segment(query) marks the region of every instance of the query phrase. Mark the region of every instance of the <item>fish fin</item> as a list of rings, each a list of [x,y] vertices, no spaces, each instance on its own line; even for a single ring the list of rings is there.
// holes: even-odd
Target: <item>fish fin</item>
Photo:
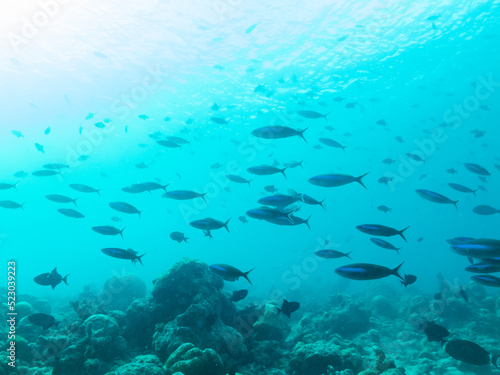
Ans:
[[[310,230],[311,228],[309,224],[309,219],[311,218],[312,214],[305,220],[305,223]]]
[[[328,121],[327,116],[330,114],[328,113],[324,115],[323,116],[323,117],[328,124]]]
[[[300,130],[298,136],[299,134],[299,138],[300,136],[306,143],[306,144],[308,143],[303,134],[309,127],[309,126],[307,127],[301,131]],[[300,166],[300,163],[299,164]]]
[[[398,233],[405,241],[406,242],[407,242],[406,238],[404,236],[404,232],[411,226],[409,226],[398,232]]]
[[[457,211],[458,211],[457,202],[458,204],[459,200],[454,201],[452,202],[454,205]]]
[[[68,273],[66,276],[62,278],[62,280],[66,285],[70,285],[67,283],[67,278],[69,275]]]
[[[400,278],[400,279],[405,281],[405,279],[404,279],[400,276],[399,272],[398,272],[400,268],[400,267],[406,262],[404,261],[394,269],[392,270],[392,274]]]
[[[170,184],[171,183],[164,185],[160,188],[163,189],[166,194],[167,190],[166,189]]]
[[[474,259],[473,258],[469,256],[470,257],[467,257],[468,260],[470,264],[474,264]]]
[[[119,233],[122,239],[125,238],[123,236],[123,232],[126,228],[125,226]]]
[[[75,207],[77,207],[76,200],[80,198],[75,198],[75,199],[71,201],[74,203]]]
[[[472,192],[475,198],[476,196],[476,192],[480,189],[475,189],[477,190],[473,190]]]
[[[19,181],[15,184],[13,185],[15,186],[13,186],[16,191],[19,191],[17,189],[17,185],[21,182]]]
[[[141,217],[141,211],[138,211],[138,215],[140,219]]]
[[[276,307],[278,311],[277,315],[279,315],[282,311],[280,308]]]
[[[320,206],[324,209],[326,210],[326,208],[323,204],[323,203],[326,199],[325,197],[323,200],[319,202]]]
[[[54,290],[57,285],[58,284],[51,284],[52,290]]]
[[[286,180],[287,178],[287,177],[285,173],[285,170],[288,168],[286,167],[280,170],[281,174],[282,173],[285,178]]]
[[[101,196],[100,193],[100,191],[103,189],[96,189],[96,193],[100,196]]]
[[[145,253],[139,256],[137,256],[137,262],[138,260],[140,264],[143,265],[141,258],[147,253]]]
[[[302,163],[304,160],[302,160],[298,163],[298,167],[299,165],[302,169],[303,168]]]
[[[188,241],[186,241],[190,238],[183,238],[184,242],[188,243]]]
[[[401,282],[401,286],[405,285],[406,288],[405,282],[403,281],[399,281]]]
[[[344,256],[351,260],[353,259],[349,256],[352,252],[353,251],[351,251],[347,253],[344,255]]]
[[[20,206],[20,207],[24,212],[24,206],[26,202],[24,204],[23,202]]]
[[[199,197],[202,198],[205,203],[207,203],[206,198],[205,200],[205,195],[208,193],[202,193],[204,194],[200,194]]]
[[[249,279],[248,276],[249,273],[255,269],[256,268],[252,268],[252,269],[248,271],[243,273],[242,276],[251,284],[249,285],[253,285]]]
[[[51,274],[56,274],[57,272],[57,267],[55,267],[51,272]]]
[[[250,182],[254,180],[252,178],[251,180],[247,180],[248,186],[251,187]]]
[[[227,233],[230,233],[228,226],[227,226],[229,222],[231,219],[230,217],[224,224],[225,229],[229,232]]]
[[[355,177],[355,181],[362,185],[365,189],[367,189],[365,185],[363,184],[362,179],[364,177],[371,172],[368,172],[364,174],[356,178]]]

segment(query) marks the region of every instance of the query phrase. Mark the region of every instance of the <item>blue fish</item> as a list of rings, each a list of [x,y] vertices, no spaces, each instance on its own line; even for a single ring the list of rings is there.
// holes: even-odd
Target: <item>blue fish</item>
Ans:
[[[371,280],[383,278],[393,275],[398,277],[405,282],[405,279],[401,277],[399,273],[399,269],[404,263],[403,261],[400,265],[393,269],[378,265],[365,263],[360,263],[352,264],[340,267],[335,270],[335,273],[343,277],[355,280]]]

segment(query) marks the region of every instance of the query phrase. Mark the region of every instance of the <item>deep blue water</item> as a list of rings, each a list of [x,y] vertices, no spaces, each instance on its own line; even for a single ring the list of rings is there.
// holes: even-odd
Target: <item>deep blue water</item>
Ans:
[[[498,127],[500,71],[498,2],[494,1],[388,2],[272,2],[214,1],[179,2],[154,0],[139,3],[125,2],[62,4],[48,12],[36,2],[11,6],[1,17],[2,24],[0,157],[1,183],[19,183],[16,189],[0,191],[0,199],[24,203],[24,209],[0,209],[1,257],[4,266],[9,258],[17,260],[17,292],[63,302],[90,284],[97,290],[114,274],[135,273],[152,287],[152,280],[185,255],[211,263],[228,263],[245,271],[254,267],[250,297],[258,301],[284,295],[303,303],[326,300],[332,293],[361,291],[369,284],[344,280],[333,272],[336,267],[349,263],[349,259],[321,260],[312,253],[326,246],[351,254],[353,261],[379,264],[392,268],[405,261],[402,272],[418,275],[418,281],[404,292],[435,293],[438,272],[455,287],[468,286],[470,274],[463,270],[468,260],[452,253],[445,239],[458,236],[498,238],[499,215],[479,216],[471,210],[481,203],[499,208]],[[325,201],[325,207],[303,205],[297,216],[310,219],[310,226],[279,226],[249,218],[245,225],[237,219],[265,196],[264,186],[275,184],[281,194],[291,189]],[[207,204],[200,199],[182,202],[161,198],[162,191],[129,195],[120,188],[148,180],[169,184],[168,190],[186,189],[206,194]],[[355,226],[372,222],[406,230],[407,244],[399,236],[388,239],[401,249],[399,254],[376,247]],[[363,180],[367,189],[355,183],[335,188],[314,187],[307,179],[322,173],[343,173],[356,176],[369,172]],[[307,143],[297,137],[267,141],[251,136],[252,130],[267,125],[284,125],[303,130]],[[246,171],[247,167],[275,163],[304,160],[301,167],[286,170],[287,175],[253,176]],[[229,222],[230,234],[223,229],[213,231],[212,241],[188,222],[207,217]],[[68,278],[69,286],[60,284],[55,290],[33,283],[33,277],[56,268]],[[131,248],[143,255],[144,266],[103,255],[102,247]],[[414,189],[431,189],[459,202],[457,208],[422,200]],[[191,142],[178,149],[164,148],[148,135],[179,136]],[[47,163],[70,164],[59,176],[41,177],[30,175]],[[141,217],[117,213],[107,205],[113,201],[126,201],[142,211]],[[106,237],[90,230],[97,225],[125,226],[124,237]],[[492,174],[484,182],[464,167],[464,163],[479,163]],[[78,208],[45,199],[46,194],[63,194],[77,199]],[[102,190],[101,196],[73,191],[68,184],[83,183]],[[344,151],[323,145],[318,149],[320,136],[333,139],[348,147]],[[69,218],[55,211],[59,208],[75,208],[86,216],[82,219]],[[448,188],[452,181],[478,190],[477,197]],[[300,117],[300,109],[328,113],[327,120]],[[224,176],[229,173],[252,179],[251,186],[229,182]],[[185,233],[190,243],[176,243],[168,237],[173,230]],[[380,281],[403,293],[396,277]],[[410,160],[406,153],[421,153],[425,163]],[[388,185],[377,182],[383,175],[394,178]],[[247,287],[243,278],[227,289]],[[376,209],[381,204],[393,209],[386,214]],[[212,117],[225,118],[228,124],[213,123]],[[31,174],[23,178],[13,177],[20,170]],[[94,125],[108,118],[103,130]],[[395,159],[394,165],[383,164],[385,158]],[[215,102],[222,108],[216,112],[210,109]],[[90,155],[85,162],[76,159],[83,154]],[[110,220],[114,215],[122,218],[118,224]],[[34,143],[43,145],[44,153],[37,150]],[[21,138],[11,133],[12,129],[23,133]],[[477,138],[475,130],[486,132]],[[26,21],[36,29],[32,34]],[[445,172],[454,167],[456,174]]]

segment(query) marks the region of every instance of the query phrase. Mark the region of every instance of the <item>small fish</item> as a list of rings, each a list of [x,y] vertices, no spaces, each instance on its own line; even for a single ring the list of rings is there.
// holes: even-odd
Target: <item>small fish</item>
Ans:
[[[116,222],[120,222],[121,220],[119,217],[115,216],[114,216],[110,218],[111,221]]]
[[[376,245],[385,249],[392,250],[396,251],[398,254],[399,256],[399,250],[402,248],[396,248],[395,246],[388,242],[384,240],[377,238],[370,238],[370,241]]]
[[[210,271],[221,277],[226,281],[237,281],[241,277],[243,277],[252,285],[248,277],[248,275],[254,268],[246,272],[243,272],[236,268],[232,266],[225,264],[214,264],[209,266]]]
[[[286,168],[295,168],[299,166],[302,168],[303,168],[302,164],[303,160],[299,161],[301,162],[295,161],[287,162],[283,164]]]
[[[34,313],[36,314],[32,314],[27,317],[30,322],[34,325],[42,327],[44,331],[45,330],[55,325],[56,324],[55,319],[53,316],[47,314],[41,313]]]
[[[76,218],[80,219],[85,217],[83,214],[73,209],[58,209],[57,211],[63,215],[68,216],[66,217]]]
[[[489,176],[491,175],[488,170],[487,170],[483,167],[477,164],[471,163],[464,163],[464,165],[466,168],[467,169],[473,173],[483,176]]]
[[[404,232],[411,226],[409,226],[399,231],[393,228],[387,226],[376,224],[365,224],[356,226],[355,228],[364,233],[377,236],[388,237],[398,235],[402,237],[405,242],[408,242],[404,236]]]
[[[375,123],[378,125],[385,126],[387,125],[387,122],[383,119],[379,120]]]
[[[111,202],[107,205],[113,209],[120,212],[130,214],[138,214],[139,219],[141,215],[141,211],[140,211],[135,207],[128,203],[124,202]]]
[[[400,143],[404,143],[404,139],[400,136],[396,136],[395,139]]]
[[[108,235],[115,236],[119,234],[123,240],[123,231],[124,231],[126,227],[125,227],[121,230],[115,227],[111,226],[97,226],[90,228],[94,231],[100,234],[104,235]]]
[[[393,164],[394,162],[395,164],[395,160],[394,160],[390,158],[387,158],[383,160],[382,163],[389,165]]]
[[[244,216],[239,216],[238,218],[240,221],[241,222],[244,224],[248,223],[248,219],[247,221],[246,216],[242,215]]]
[[[393,177],[384,176],[378,179],[379,184],[380,183],[388,185],[390,181],[391,183],[393,179]]]
[[[281,312],[289,318],[291,317],[291,313],[295,312],[296,311],[300,308],[300,303],[296,302],[289,302],[285,299],[284,298],[281,308],[278,308],[278,316]]]
[[[406,156],[411,159],[415,161],[425,163],[425,160],[423,158],[416,154],[412,153],[406,153]]]
[[[468,296],[466,292],[463,288],[464,287],[460,286],[459,294],[463,299],[466,302],[470,301],[469,300]]]
[[[24,136],[21,131],[13,130],[10,132],[18,138],[24,137]]]
[[[328,146],[336,148],[341,148],[345,153],[345,150],[346,146],[342,146],[341,144],[336,141],[332,139],[326,138],[319,138],[319,141],[324,144]]]
[[[278,139],[287,138],[295,136],[299,136],[301,138],[307,143],[306,139],[304,138],[303,133],[309,128],[307,127],[302,130],[298,129],[294,129],[289,127],[276,125],[274,126],[267,126],[256,129],[251,132],[251,134],[258,138],[267,139]]]
[[[267,192],[273,193],[277,193],[278,192],[278,188],[277,190],[274,185],[268,185],[264,187],[264,190]]]
[[[38,143],[35,143],[35,146],[37,150],[43,154],[44,152],[45,154],[44,147],[44,146]]]
[[[252,25],[245,30],[245,34],[249,34],[250,33],[255,29],[258,24],[259,23],[256,23]]]
[[[171,121],[171,117],[166,116],[164,119],[164,121],[169,122],[167,121]]]
[[[211,110],[216,111],[218,111],[221,107],[216,103],[215,103],[211,106]]]
[[[457,172],[458,171],[453,168],[449,168],[451,169],[447,169],[446,172],[453,175],[457,173]]]
[[[412,284],[416,282],[417,278],[415,275],[409,275],[405,274],[404,281],[401,281],[401,285],[407,287],[407,286]]]
[[[94,124],[94,126],[100,129],[105,129],[106,127],[106,125],[101,121],[102,122],[98,122]]]
[[[329,174],[314,176],[308,180],[311,184],[324,187],[336,187],[348,184],[353,182],[357,182],[366,189],[366,186],[362,183],[362,178],[366,176],[369,173],[366,173],[358,177],[354,177],[349,175],[341,174]]]
[[[146,120],[150,118],[150,117],[144,114],[140,114],[142,115],[138,115],[138,119],[139,118],[143,120]]]
[[[220,65],[216,64],[218,65],[214,65],[213,68],[220,71],[224,70],[225,68]]]
[[[334,270],[338,275],[349,279],[358,280],[373,280],[387,277],[393,275],[403,280],[404,280],[399,274],[399,269],[404,263],[403,261],[400,265],[393,269],[378,265],[365,263],[360,263],[352,264],[340,267]]]
[[[424,322],[424,332],[429,342],[441,342],[441,343],[445,342],[445,337],[449,336],[450,332],[444,327],[435,323],[435,322],[431,321],[428,321]]]
[[[385,213],[390,212],[392,212],[392,209],[384,205],[381,205],[377,207],[377,209]]]
[[[52,194],[44,196],[49,200],[58,203],[72,203],[76,206],[77,206],[76,201],[78,198],[73,199],[69,197],[63,195],[53,194]]]
[[[227,225],[230,220],[229,218],[226,222],[224,222],[211,218],[206,217],[208,218],[192,221],[188,224],[195,228],[208,231],[215,230],[219,229],[224,227],[228,232],[229,234],[229,229]]]
[[[26,172],[21,170],[21,171],[16,172],[13,176],[17,178],[24,178],[29,176],[29,173]]]
[[[53,289],[62,282],[63,282],[67,285],[68,285],[67,280],[67,276],[68,278],[69,274],[63,277],[57,271],[57,267],[56,267],[49,273],[44,273],[37,276],[33,279],[37,284],[44,286],[48,286],[50,285]]]
[[[244,289],[242,290],[234,291],[233,290],[232,295],[230,298],[231,301],[236,302],[240,301],[247,297],[248,293],[248,290]]]
[[[1,200],[0,203],[0,207],[8,209],[17,209],[21,208],[23,211],[24,209],[23,207],[25,203],[20,204],[16,202],[9,200]]]
[[[0,190],[5,190],[12,189],[17,190],[17,187],[16,187],[19,183],[18,181],[16,184],[4,183],[0,183]]]
[[[297,113],[299,116],[310,119],[315,119],[324,118],[327,123],[328,121],[327,117],[329,113],[325,114],[321,114],[317,112],[313,111],[305,110],[301,110],[297,111]]]
[[[96,194],[100,195],[99,191],[103,189],[96,189],[92,187],[86,185],[80,184],[70,184],[69,187],[80,192],[87,193],[98,193]]]
[[[62,173],[54,170],[50,170],[44,169],[46,170],[39,170],[32,172],[33,177],[34,176],[43,177],[59,175]]]
[[[225,177],[230,181],[237,183],[246,183],[250,188],[250,182],[253,180],[248,180],[242,177],[235,175],[226,175]]]
[[[175,241],[179,243],[183,242],[183,241],[187,243],[189,238],[185,237],[184,233],[175,231],[171,233],[170,234],[170,238]]]
[[[433,15],[435,16],[431,16],[427,17],[427,20],[432,21],[434,21],[440,18],[442,16],[440,15]]]
[[[345,106],[346,109],[351,109],[355,107],[355,106],[359,104],[356,102],[348,102]]]
[[[178,200],[188,200],[198,198],[202,198],[205,203],[207,202],[205,198],[206,193],[198,193],[193,191],[181,190],[173,190],[165,193],[160,197],[164,198],[168,198]]]
[[[144,162],[140,162],[142,163],[135,164],[135,167],[139,169],[144,169],[148,168],[148,164],[147,166]]]
[[[80,161],[85,161],[91,156],[89,155],[83,154],[79,156],[77,160]]]
[[[166,140],[172,142],[179,144],[179,145],[190,144],[190,141],[187,140],[181,137],[175,136],[166,136]]]
[[[42,167],[46,169],[57,170],[59,170],[69,168],[69,165],[58,163],[50,163],[48,164],[44,164]]]
[[[500,278],[495,276],[489,275],[475,275],[471,277],[472,280],[480,284],[487,286],[496,287],[500,287]]]
[[[87,116],[86,115],[85,120],[89,120],[93,118],[96,114],[97,113],[93,113],[89,112]]]
[[[228,121],[226,119],[217,117],[211,117],[210,120],[215,123],[223,125],[226,124],[228,124]]]
[[[326,199],[326,198],[320,201],[317,200],[313,198],[308,195],[304,194],[300,194],[300,196],[302,200],[305,204],[312,205],[318,205],[325,209],[326,209],[323,203]]]
[[[157,143],[158,144],[164,147],[171,148],[181,148],[181,145],[177,143],[171,141],[165,140],[158,140]]]
[[[49,127],[47,127],[44,132],[45,135],[47,135],[51,132],[51,128]]]
[[[438,193],[429,190],[423,189],[417,189],[416,192],[422,198],[435,203],[446,204],[453,204],[457,210],[457,204],[459,200],[454,201]]]
[[[336,250],[328,249],[324,249],[314,252],[316,256],[327,259],[335,259],[343,257],[348,257],[346,258],[352,259],[349,255],[353,252],[344,253]]]
[[[479,215],[488,216],[488,215],[492,215],[498,213],[500,213],[500,210],[497,209],[493,207],[486,205],[479,205],[475,207],[474,206],[473,212]]]
[[[287,178],[285,174],[286,167],[282,169],[273,166],[265,165],[258,165],[260,166],[256,166],[247,168],[247,171],[252,174],[259,175],[270,175],[278,173],[282,173],[286,180],[286,178]]]
[[[141,258],[146,254],[143,254],[139,256],[137,252],[129,248],[130,249],[112,248],[103,248],[101,251],[105,254],[114,258],[130,260],[134,264],[138,261],[142,266],[143,264]]]

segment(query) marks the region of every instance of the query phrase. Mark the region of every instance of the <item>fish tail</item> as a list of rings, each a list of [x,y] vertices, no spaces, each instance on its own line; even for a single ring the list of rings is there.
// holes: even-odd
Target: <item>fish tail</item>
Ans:
[[[282,173],[285,178],[286,180],[287,178],[287,177],[285,173],[285,170],[288,168],[286,167],[280,170],[281,174]]]
[[[250,182],[254,180],[252,178],[251,180],[247,180],[247,183],[249,187],[251,187]]]
[[[15,186],[13,186],[16,191],[17,191],[17,186],[20,182],[19,180],[18,182],[13,185]]]
[[[346,257],[351,260],[353,259],[349,256],[352,252],[351,250],[350,252],[346,253],[345,256]]]
[[[409,226],[398,232],[398,233],[405,241],[406,242],[407,242],[406,237],[405,239],[404,232],[411,226]]]
[[[476,196],[476,192],[480,189],[476,189],[472,191],[472,192],[475,198]]]
[[[138,213],[139,218],[141,218],[141,211],[136,212]]]
[[[67,283],[67,278],[69,275],[69,274],[65,276],[62,278],[62,280],[66,285],[70,285]]]
[[[145,253],[139,256],[137,256],[137,259],[142,266],[143,264],[141,258],[147,253]]]
[[[186,241],[190,238],[184,238],[184,240],[183,238],[184,242],[188,243],[188,241]]]
[[[123,236],[123,232],[126,228],[125,226],[119,233],[122,239],[125,238]]]
[[[200,194],[201,199],[202,198],[205,203],[207,203],[206,198],[205,200],[205,195],[208,193],[202,193],[204,194]]]
[[[320,206],[324,209],[326,210],[326,208],[323,203],[326,199],[325,197],[323,200],[319,202]]]
[[[249,273],[255,269],[256,268],[252,268],[252,269],[248,271],[243,273],[242,276],[251,284],[249,285],[253,285],[249,279],[248,276]]]
[[[303,134],[309,127],[309,126],[307,127],[301,131],[298,132],[298,135],[307,143],[308,143]],[[300,166],[300,163],[299,164]]]
[[[230,233],[228,226],[227,226],[229,222],[231,219],[230,217],[224,224],[225,229],[229,232],[227,233]]]
[[[330,114],[328,113],[324,115],[323,116],[323,117],[328,124],[328,121],[327,116]]]
[[[452,202],[454,205],[457,211],[458,211],[457,202],[458,204],[459,200],[454,201]]]
[[[279,315],[282,311],[282,309],[281,309],[277,307],[276,307],[278,312],[277,315]]]
[[[496,354],[498,355],[491,355],[491,363],[498,369],[500,369],[497,364],[499,357],[500,359],[500,355]]]
[[[76,200],[80,198],[75,198],[75,199],[71,201],[74,203],[75,207],[77,207]]]
[[[405,279],[401,277],[401,276],[398,271],[399,271],[400,267],[406,262],[404,261],[394,269],[392,270],[392,274],[398,277],[402,280],[405,281]]]
[[[100,191],[103,189],[96,189],[96,193],[100,196],[101,196],[100,193]]]
[[[21,204],[20,207],[24,212],[24,206],[26,202],[25,202]]]
[[[161,187],[164,191],[166,194],[167,190],[166,189],[170,184],[171,183],[164,185]]]
[[[356,178],[355,177],[355,181],[362,185],[365,189],[367,189],[365,185],[363,184],[362,179],[364,177],[371,172],[368,172],[364,174]]]
[[[311,228],[309,224],[309,219],[311,218],[312,214],[305,220],[305,223],[310,230]]]

